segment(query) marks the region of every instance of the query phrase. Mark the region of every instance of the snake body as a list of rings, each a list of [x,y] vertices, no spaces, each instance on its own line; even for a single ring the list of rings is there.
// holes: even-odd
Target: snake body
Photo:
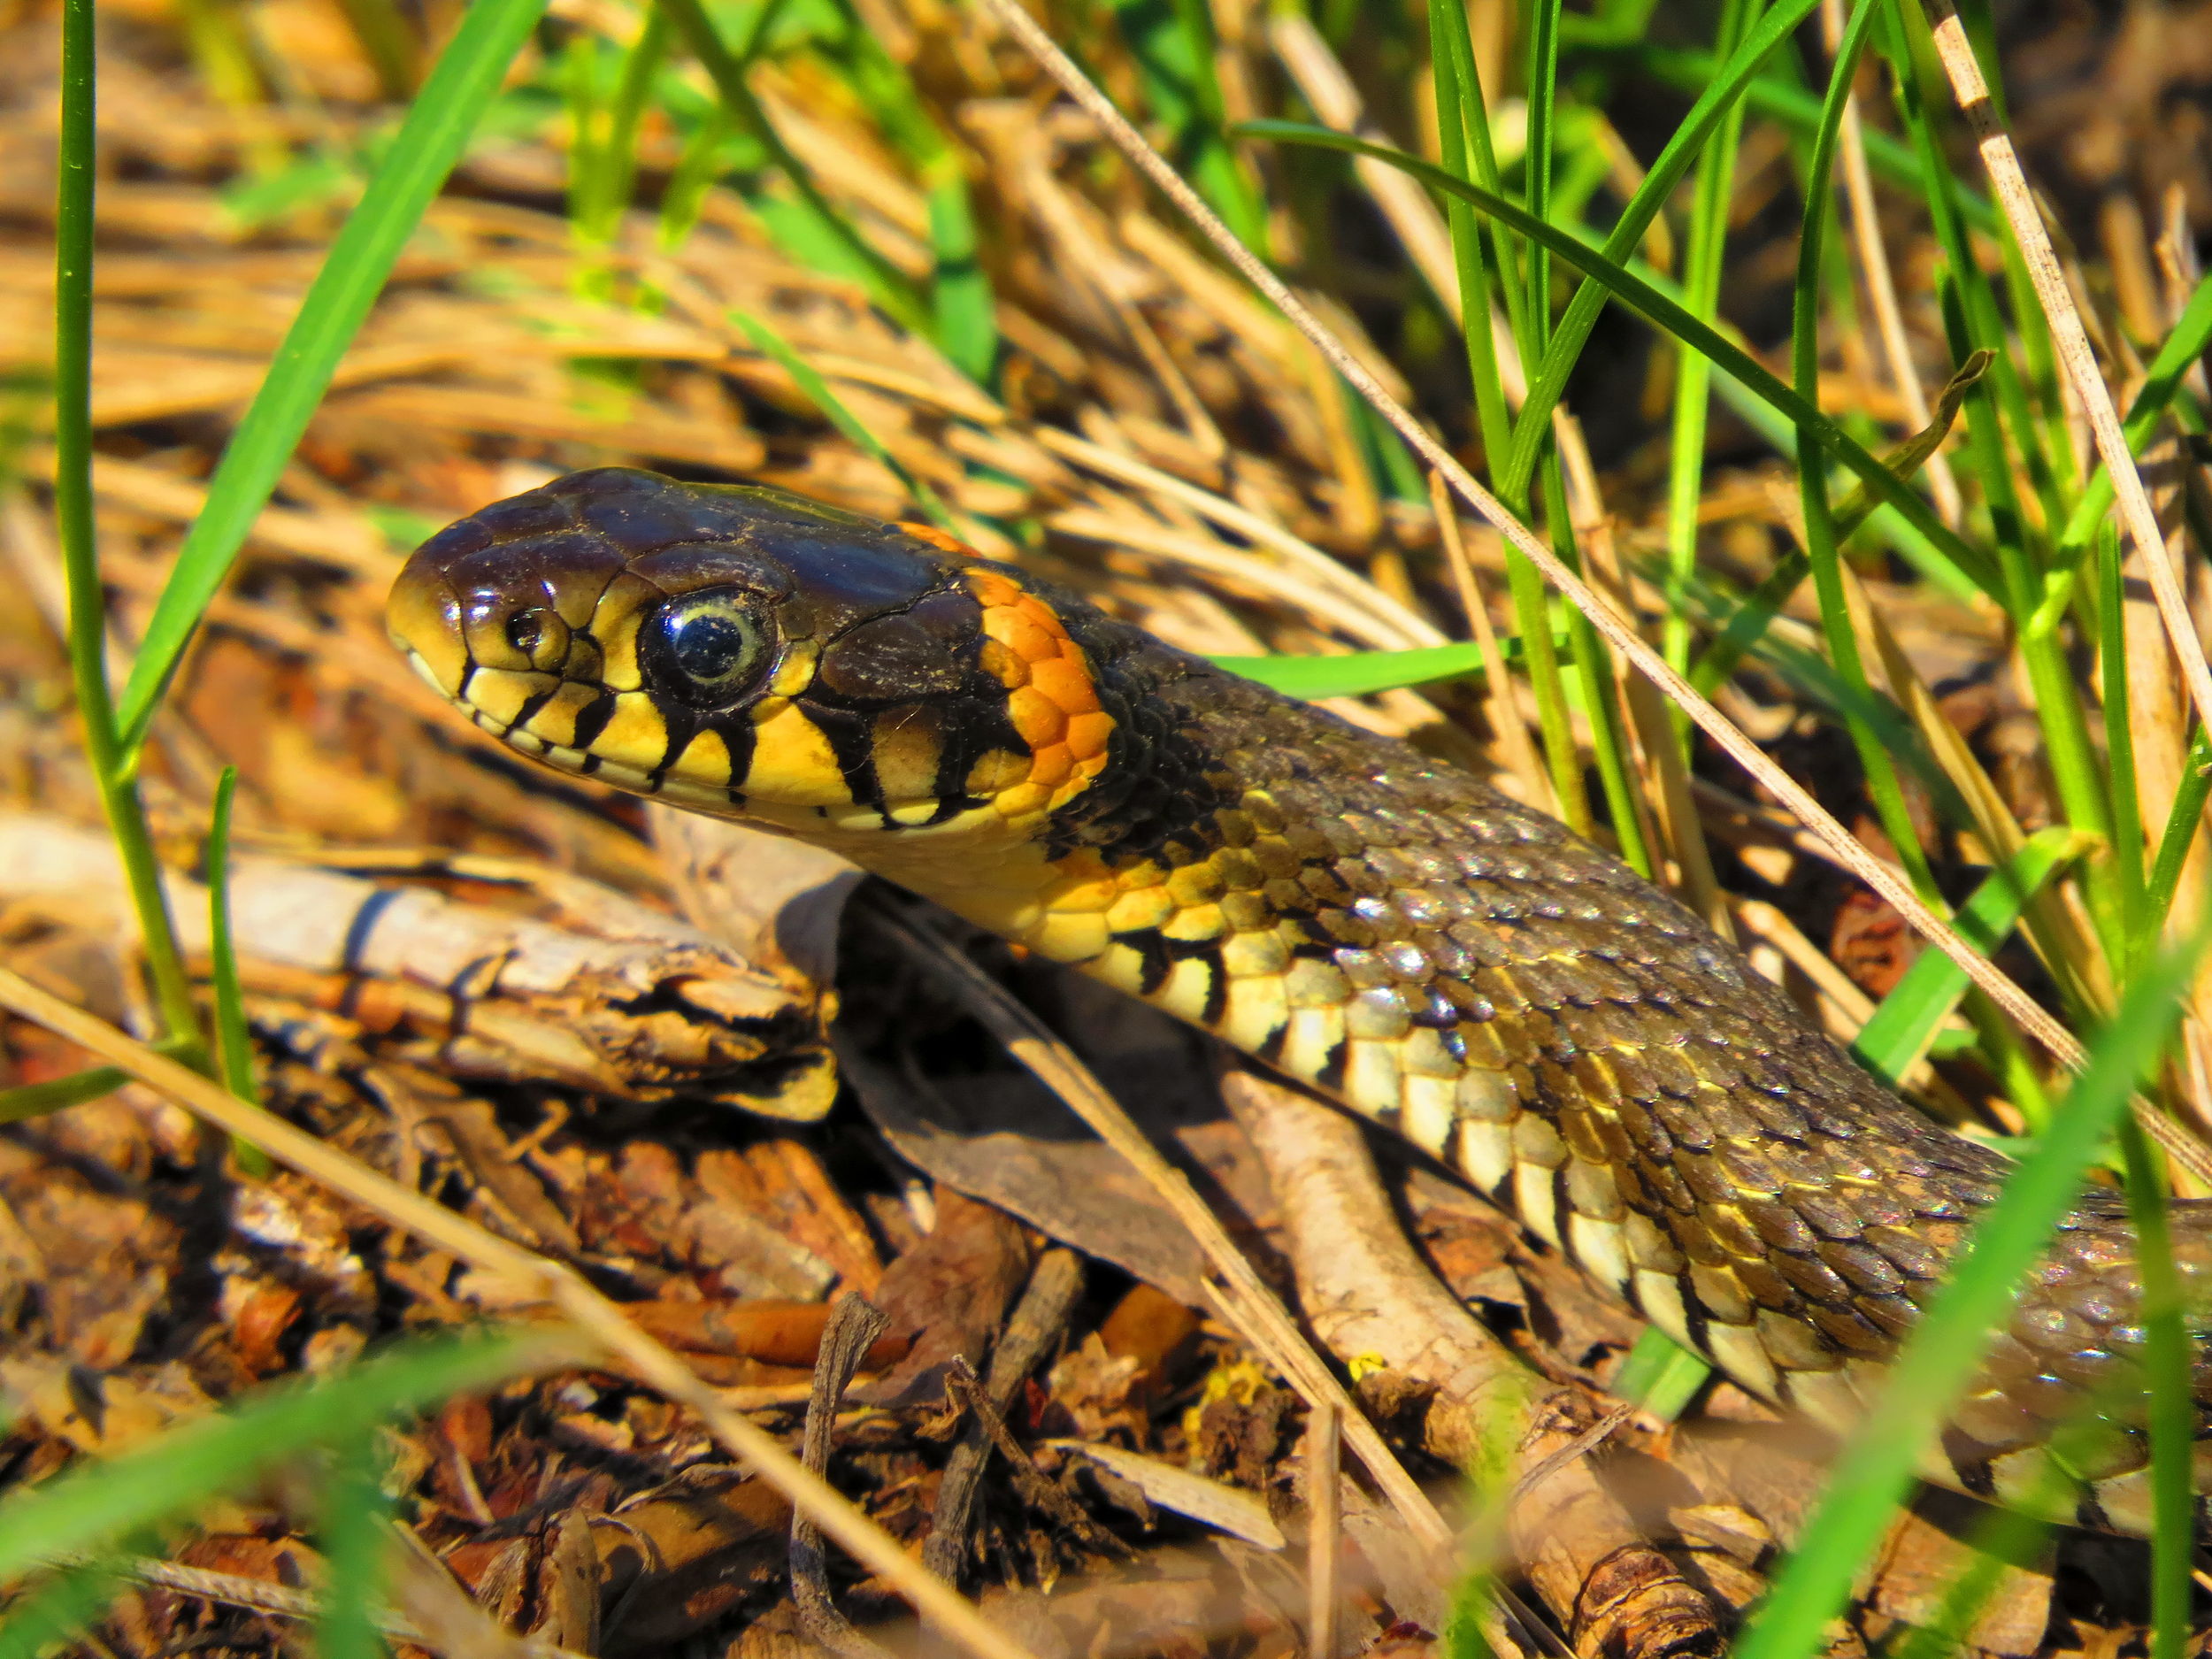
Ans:
[[[764,488],[693,486],[610,468],[571,476],[462,519],[417,550],[392,593],[390,628],[420,673],[490,733],[554,768],[822,844],[1038,954],[1091,973],[1311,1084],[1446,1162],[1613,1294],[1752,1392],[1840,1431],[1861,1418],[1893,1354],[2008,1166],[1996,1152],[1939,1129],[1888,1094],[1694,916],[1605,853],[1468,774],[1233,675],[923,526],[885,525]],[[2134,1238],[2118,1194],[2092,1188],[2070,1217],[1949,1426],[1930,1477],[1978,1496],[2026,1502],[2054,1428],[2130,1370],[2140,1344]],[[2131,1532],[2148,1525],[2148,1479],[2140,1421],[2104,1392],[2102,1432],[2073,1456],[2064,1519]],[[2212,1206],[2175,1209],[2177,1256],[2193,1280],[2212,1275]],[[2212,1449],[2212,1370],[2198,1345],[2199,1443]]]

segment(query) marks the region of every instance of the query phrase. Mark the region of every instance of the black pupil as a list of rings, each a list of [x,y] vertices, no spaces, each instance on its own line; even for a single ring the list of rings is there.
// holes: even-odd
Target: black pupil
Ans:
[[[698,681],[712,682],[724,680],[746,664],[753,645],[753,633],[744,622],[722,611],[706,611],[672,619],[669,641],[675,663],[683,672]]]
[[[534,653],[541,642],[543,631],[541,618],[535,611],[524,611],[511,618],[506,629],[509,642],[514,649],[526,657]]]

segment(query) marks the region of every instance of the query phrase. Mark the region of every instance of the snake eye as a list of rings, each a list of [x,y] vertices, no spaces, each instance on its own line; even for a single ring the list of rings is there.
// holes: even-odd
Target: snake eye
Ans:
[[[668,604],[649,626],[649,651],[668,691],[687,703],[702,710],[728,707],[750,688],[773,658],[772,644],[756,618],[737,597],[723,593],[693,595]]]
[[[535,610],[520,611],[511,617],[506,625],[505,633],[508,642],[526,657],[533,657],[543,638],[542,614]]]

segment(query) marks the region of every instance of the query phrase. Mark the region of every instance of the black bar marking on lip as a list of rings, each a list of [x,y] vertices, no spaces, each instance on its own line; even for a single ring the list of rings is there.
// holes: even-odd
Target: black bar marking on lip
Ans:
[[[602,686],[593,701],[579,711],[574,723],[573,747],[588,752],[612,718],[616,705],[615,694]],[[595,762],[599,757],[590,756]]]
[[[869,717],[823,705],[814,700],[802,698],[795,706],[821,732],[838,764],[845,785],[855,803],[872,810],[887,826],[890,823],[887,801],[875,763],[873,722]]]

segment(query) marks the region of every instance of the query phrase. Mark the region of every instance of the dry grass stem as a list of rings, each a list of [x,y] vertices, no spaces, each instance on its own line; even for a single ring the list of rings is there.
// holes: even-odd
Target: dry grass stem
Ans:
[[[2087,420],[2100,457],[2111,477],[2128,534],[2139,549],[2198,718],[2212,730],[2212,672],[2142,478],[2129,448],[2115,403],[2093,352],[2083,319],[2012,143],[1951,0],[1927,0],[1939,57],[1978,146],[2000,206],[2016,241],[2053,336],[2067,383]]]
[[[1485,706],[1491,728],[1525,801],[1555,813],[1556,806],[1550,779],[1517,704],[1503,654],[1465,544],[1457,512],[1440,474],[1432,470],[1428,474],[1431,500],[1444,553],[1485,667]]]
[[[1305,1472],[1309,1523],[1308,1571],[1309,1621],[1308,1652],[1311,1659],[1337,1659],[1340,1565],[1343,1546],[1340,1459],[1342,1417],[1334,1403],[1323,1403],[1310,1411],[1305,1439]]]

